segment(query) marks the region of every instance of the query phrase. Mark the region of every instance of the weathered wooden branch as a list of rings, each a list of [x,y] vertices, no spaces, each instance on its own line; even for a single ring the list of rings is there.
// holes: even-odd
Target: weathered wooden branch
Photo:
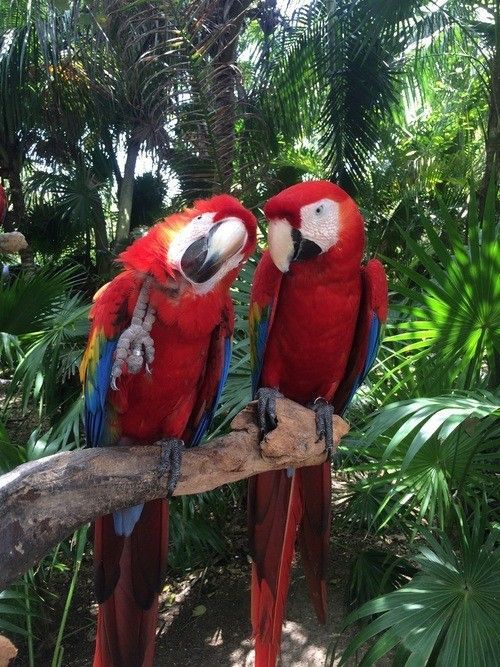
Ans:
[[[0,478],[0,591],[35,563],[53,546],[73,532],[80,525],[118,509],[165,496],[169,474],[160,473],[160,449],[155,446],[120,447],[88,449],[62,453],[22,465]],[[269,470],[318,464],[326,459],[323,441],[317,442],[314,412],[285,399],[278,399],[277,404],[278,428],[259,443],[259,430],[254,419],[254,405],[250,404],[232,421],[232,432],[201,447],[184,451],[180,479],[174,495],[182,495],[198,493]],[[349,431],[347,425],[340,417],[334,416],[333,427],[335,444]]]

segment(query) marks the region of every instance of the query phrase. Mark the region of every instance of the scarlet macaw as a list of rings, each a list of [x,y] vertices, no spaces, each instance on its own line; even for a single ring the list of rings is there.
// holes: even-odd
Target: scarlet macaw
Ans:
[[[6,193],[4,188],[0,183],[0,225],[2,225],[5,219],[6,214],[8,207],[8,202]]]
[[[332,448],[332,412],[342,414],[375,360],[379,343],[381,327],[387,316],[387,283],[383,266],[376,259],[361,265],[365,241],[363,219],[354,201],[339,187],[327,181],[312,181],[294,185],[270,199],[263,208],[269,224],[268,248],[258,265],[253,282],[250,312],[250,326],[254,392],[257,398],[261,431],[265,433],[276,426],[275,398],[279,394],[315,409],[318,436],[324,438],[328,450]],[[309,592],[319,621],[325,623],[326,591],[331,494],[331,465],[328,461],[323,465],[288,471],[267,472],[250,479],[249,486],[249,532],[252,557],[252,624],[256,650],[255,667],[274,667],[278,655],[291,566],[297,534]]]
[[[236,199],[226,194],[195,202],[193,208],[167,218],[155,226],[120,255],[123,271],[96,294],[90,316],[91,326],[87,348],[81,366],[81,378],[84,385],[86,431],[89,444],[96,446],[160,443],[165,458],[170,459],[169,493],[173,492],[179,474],[182,442],[189,446],[198,445],[212,420],[228,372],[234,316],[229,289],[241,266],[254,249],[256,237],[256,218]],[[153,664],[158,601],[165,574],[168,534],[168,500],[156,500],[96,520],[94,542],[95,580],[99,611],[94,667],[146,667]]]

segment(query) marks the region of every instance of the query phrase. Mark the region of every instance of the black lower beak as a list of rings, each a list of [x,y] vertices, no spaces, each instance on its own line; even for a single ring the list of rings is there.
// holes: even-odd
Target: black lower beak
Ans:
[[[304,239],[301,233],[298,229],[294,228],[292,230],[292,236],[294,251],[292,261],[301,260],[305,260],[313,258],[319,255],[322,251],[321,247],[314,242],[308,239]]]
[[[209,234],[194,241],[185,251],[181,261],[181,267],[182,271],[187,278],[196,283],[203,283],[207,281],[217,273],[224,262],[225,258],[216,252],[209,252],[210,238],[218,225],[214,225]]]

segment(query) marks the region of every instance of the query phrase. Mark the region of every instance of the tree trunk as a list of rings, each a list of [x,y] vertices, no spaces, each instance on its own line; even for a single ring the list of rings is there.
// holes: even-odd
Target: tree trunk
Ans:
[[[122,181],[119,194],[118,209],[118,222],[115,243],[116,250],[122,249],[126,244],[130,230],[130,219],[134,186],[135,173],[136,163],[141,143],[138,139],[132,138],[128,140],[127,149],[127,154]]]
[[[12,229],[26,231],[26,209],[21,177],[21,162],[17,155],[13,156],[11,153],[9,163],[9,172],[8,177],[10,188],[9,194],[12,205],[12,210],[10,218]],[[21,259],[21,264],[25,270],[32,270],[34,266],[34,256],[31,248],[28,246],[19,252]]]
[[[108,278],[111,264],[111,256],[104,212],[101,199],[99,197],[93,212],[93,227],[95,239],[95,243],[96,265],[97,273],[100,278]]]
[[[216,168],[214,191],[219,192],[229,191],[233,178],[233,167],[235,148],[236,101],[235,93],[237,70],[235,63],[238,40],[246,12],[252,0],[234,0],[230,3],[225,2],[217,11],[221,13],[217,18],[217,23],[223,27],[218,40],[217,50],[212,63],[212,75],[210,96],[213,100],[214,108],[213,134],[215,138]]]
[[[108,127],[103,127],[101,134],[102,139],[110,160],[111,162],[113,173],[117,184],[118,198],[120,195],[121,184],[123,179],[118,163],[114,149],[113,144],[112,137]]]

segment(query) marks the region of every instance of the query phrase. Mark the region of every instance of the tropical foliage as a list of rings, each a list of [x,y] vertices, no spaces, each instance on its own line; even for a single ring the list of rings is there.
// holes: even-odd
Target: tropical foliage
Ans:
[[[333,641],[330,657],[344,664],[356,654],[363,665],[374,664],[388,652],[397,664],[493,665],[500,661],[498,617],[498,446],[500,435],[500,251],[498,215],[500,104],[500,15],[497,1],[332,0],[280,3],[269,0],[126,2],[122,0],[0,0],[0,174],[11,203],[2,231],[21,230],[31,249],[20,257],[0,256],[0,391],[0,472],[8,471],[20,463],[83,445],[80,391],[76,372],[86,338],[88,309],[93,291],[113,275],[115,253],[160,217],[200,196],[230,189],[257,212],[269,195],[304,178],[332,178],[356,197],[366,217],[369,253],[381,255],[390,275],[391,313],[378,363],[350,408],[351,435],[343,441],[338,462],[344,493],[336,507],[335,524],[346,540],[362,535],[368,545],[351,559],[347,595],[352,612],[344,625],[362,627],[343,652]],[[63,664],[68,618],[90,547],[84,527],[0,596],[0,632],[17,637],[26,664]],[[229,560],[234,552],[233,536],[244,523],[242,486],[173,501],[170,567],[178,573]],[[253,272],[263,243],[241,274],[233,290],[237,316],[231,372],[211,435],[227,430],[231,419],[250,399],[247,305]]]

